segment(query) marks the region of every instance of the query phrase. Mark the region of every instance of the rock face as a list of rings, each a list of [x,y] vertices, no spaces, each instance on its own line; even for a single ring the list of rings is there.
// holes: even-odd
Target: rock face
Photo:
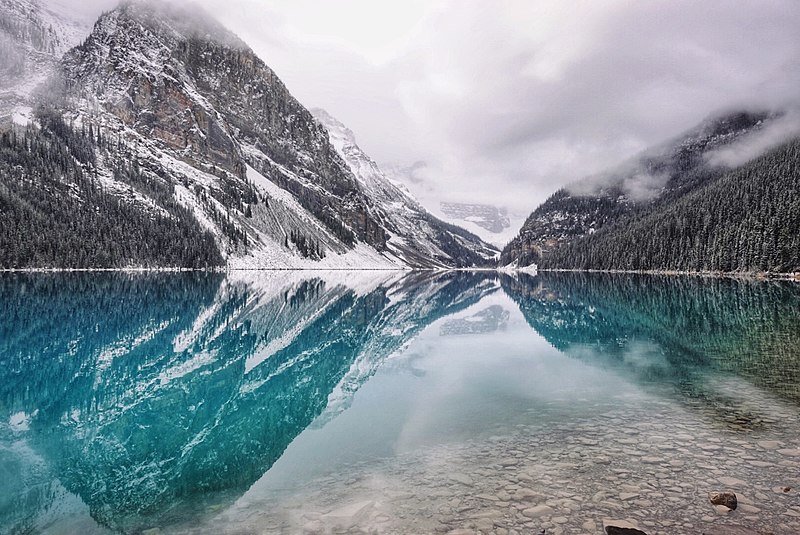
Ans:
[[[731,510],[735,510],[738,505],[736,494],[732,492],[718,492],[716,493],[709,493],[709,498],[710,502],[714,505],[723,506]]]
[[[175,220],[190,218],[212,235],[225,264],[231,267],[464,267],[493,265],[497,251],[463,230],[439,222],[387,182],[376,190],[362,178],[331,142],[327,129],[292,96],[275,73],[242,41],[197,7],[145,0],[129,0],[97,20],[87,38],[64,55],[43,107],[64,123],[66,152],[73,152],[77,143],[91,153],[71,175],[93,176],[91,187],[145,213],[168,214]],[[1,30],[17,39],[20,50],[46,54],[55,65],[65,48],[57,29],[39,22],[25,26],[3,20]],[[4,0],[0,6],[26,20],[28,0]],[[121,257],[97,268],[135,264],[141,259]],[[84,202],[92,202],[95,190],[75,193]],[[3,259],[4,267],[30,267]],[[188,231],[187,241],[196,241],[196,231]],[[31,199],[21,197],[19,204],[26,207]],[[64,180],[78,182],[81,177],[65,176]],[[186,213],[171,208],[177,203]],[[50,194],[42,186],[40,196]]]

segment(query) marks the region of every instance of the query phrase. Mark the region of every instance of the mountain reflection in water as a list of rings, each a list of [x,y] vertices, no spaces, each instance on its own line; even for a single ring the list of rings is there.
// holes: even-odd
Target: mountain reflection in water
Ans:
[[[349,407],[358,390],[393,356],[400,355],[429,324],[448,337],[504,336],[510,312],[496,303],[480,306],[487,297],[503,294],[518,306],[528,325],[561,353],[588,366],[610,370],[632,384],[708,413],[722,424],[748,429],[775,424],[767,417],[735,406],[711,380],[723,373],[743,379],[794,404],[800,402],[800,289],[797,284],[713,279],[583,274],[544,274],[537,277],[459,272],[442,274],[263,272],[251,273],[118,274],[0,274],[0,504],[0,532],[65,531],[76,510],[85,510],[94,523],[91,529],[135,533],[147,528],[199,524],[234,503],[278,461],[293,441],[314,422],[323,426]]]

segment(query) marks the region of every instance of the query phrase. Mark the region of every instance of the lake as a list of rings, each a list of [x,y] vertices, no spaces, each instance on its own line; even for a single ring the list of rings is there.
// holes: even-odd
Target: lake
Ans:
[[[370,533],[597,534],[608,519],[625,520],[649,534],[711,533],[723,526],[742,526],[786,535],[800,531],[800,283],[666,276],[555,273],[506,275],[492,272],[235,272],[221,273],[102,273],[0,274],[0,533],[92,534],[99,533]],[[739,508],[728,513],[710,505],[708,492],[735,491]]]

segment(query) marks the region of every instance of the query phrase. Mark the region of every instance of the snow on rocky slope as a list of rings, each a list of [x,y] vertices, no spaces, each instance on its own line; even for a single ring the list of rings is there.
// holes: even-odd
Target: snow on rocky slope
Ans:
[[[87,130],[96,156],[83,164],[84,172],[94,177],[97,187],[148,213],[166,217],[194,217],[212,236],[226,265],[231,268],[377,269],[483,267],[493,266],[498,251],[462,229],[438,221],[384,178],[377,166],[352,143],[345,147],[335,131],[332,135],[289,92],[277,76],[245,43],[196,6],[148,0],[125,0],[115,9],[99,17],[90,32],[51,4],[46,8],[32,0],[0,0],[3,16],[0,51],[9,51],[3,69],[17,73],[0,96],[7,117],[26,124],[32,117],[34,87],[48,80],[45,104],[85,137]],[[35,73],[26,67],[43,54],[48,58]],[[169,208],[176,202],[191,215]]]
[[[373,160],[358,146],[354,133],[325,110],[315,108],[312,112],[329,133],[332,144],[348,165],[364,190],[381,208],[381,219],[390,234],[386,246],[392,256],[410,262],[425,262],[432,259],[439,267],[455,266],[462,267],[489,265],[497,254],[497,250],[473,234],[438,219],[432,215],[408,193],[393,183]]]
[[[69,49],[78,44],[90,32],[91,22],[71,13],[68,4],[55,0],[45,3],[35,0],[0,0],[0,124],[10,120],[23,125],[30,121],[34,94],[56,70],[59,58]]]

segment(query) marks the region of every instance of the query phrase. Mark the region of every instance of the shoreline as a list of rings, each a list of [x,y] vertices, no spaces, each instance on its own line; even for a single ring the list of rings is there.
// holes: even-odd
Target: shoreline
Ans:
[[[624,270],[602,269],[578,269],[556,268],[539,268],[538,271],[543,272],[595,273],[618,274],[630,274],[664,276],[689,276],[707,278],[717,278],[766,281],[774,281],[778,280],[796,282],[800,282],[800,272],[788,272],[784,273],[772,272],[734,272],[712,271],[690,271],[668,270]]]
[[[333,271],[354,272],[403,272],[407,273],[420,272],[492,272],[509,274],[524,273],[534,276],[527,268],[509,269],[505,267],[491,268],[405,268],[401,267],[391,268],[368,267],[362,268],[323,267],[317,268],[227,268],[221,267],[203,268],[155,267],[150,268],[138,267],[129,267],[125,268],[0,268],[0,273],[171,273],[197,272],[220,273],[245,272],[282,272],[286,271],[329,272]],[[589,273],[628,274],[662,276],[684,276],[766,281],[781,281],[800,282],[800,273],[746,272],[686,271],[670,270],[622,270],[547,268],[539,268],[537,272],[566,273]]]
[[[317,272],[322,271],[385,272],[438,271],[434,269],[410,269],[397,267],[399,268],[0,268],[0,273],[100,273],[104,272],[125,273],[173,273],[196,272],[223,273],[257,271],[269,272],[278,271],[304,271]]]

